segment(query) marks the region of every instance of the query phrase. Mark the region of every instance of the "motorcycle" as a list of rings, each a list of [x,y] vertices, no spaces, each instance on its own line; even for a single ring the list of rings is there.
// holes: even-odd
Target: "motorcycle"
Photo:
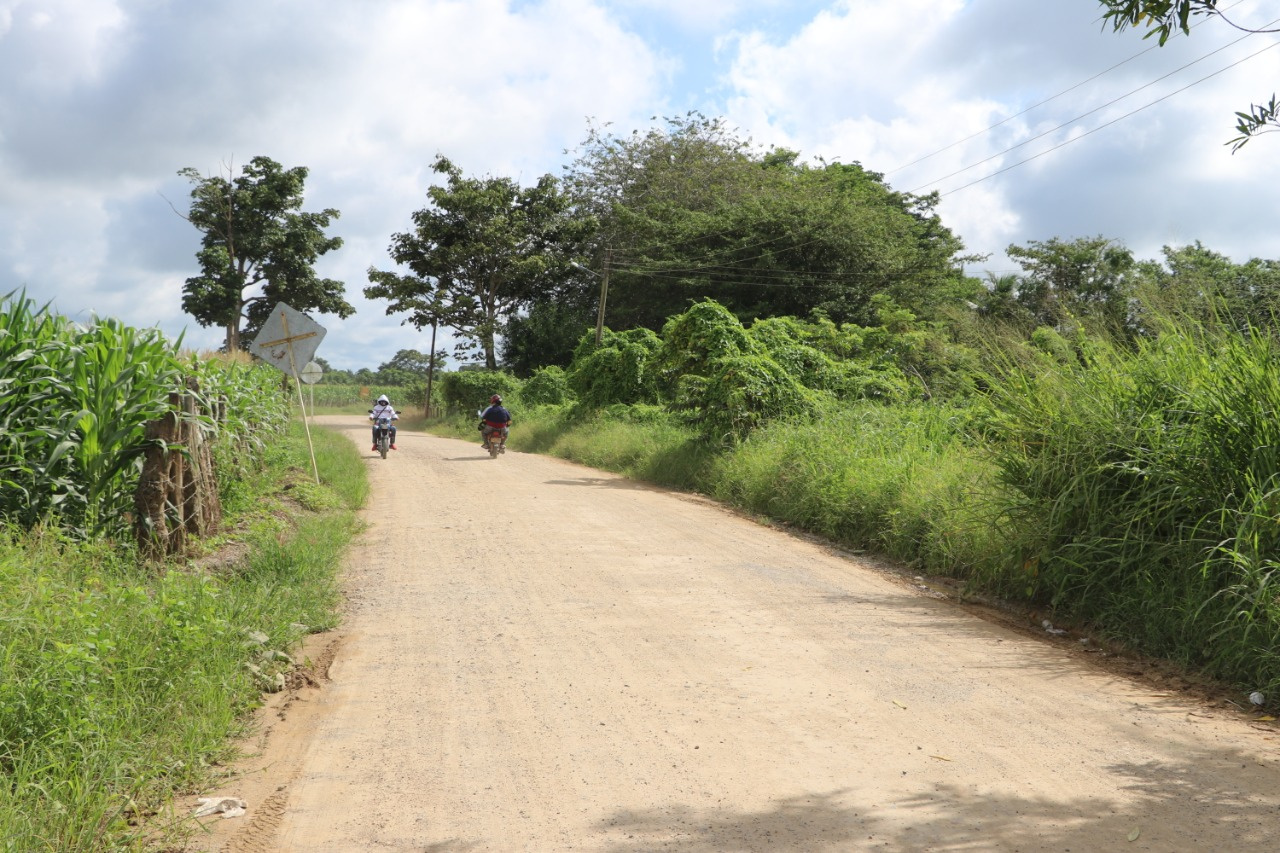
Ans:
[[[482,447],[489,452],[490,458],[495,458],[499,455],[505,453],[505,444],[509,431],[507,427],[493,428],[486,434],[483,420],[478,427],[482,433]],[[477,410],[477,417],[483,417],[483,410]]]
[[[383,460],[387,457],[391,442],[391,430],[392,418],[387,415],[382,415],[377,418],[374,425],[375,435],[375,444]]]

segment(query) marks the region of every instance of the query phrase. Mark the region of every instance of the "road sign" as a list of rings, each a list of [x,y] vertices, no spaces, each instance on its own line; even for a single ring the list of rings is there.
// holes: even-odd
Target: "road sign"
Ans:
[[[299,374],[299,378],[304,384],[312,385],[320,381],[323,375],[323,370],[321,366],[314,361],[309,361]]]
[[[282,302],[277,304],[250,346],[251,352],[288,374],[293,375],[299,366],[311,361],[326,332],[324,328],[304,314]]]
[[[326,332],[324,328],[304,314],[282,302],[277,304],[250,346],[250,351],[288,375],[299,379],[298,364],[309,364]],[[308,424],[303,406],[303,421],[311,454],[316,483],[320,481]],[[303,404],[301,388],[299,384],[299,403]]]

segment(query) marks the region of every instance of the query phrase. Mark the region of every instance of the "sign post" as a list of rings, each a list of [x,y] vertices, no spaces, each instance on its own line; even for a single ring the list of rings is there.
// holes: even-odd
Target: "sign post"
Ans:
[[[314,415],[314,385],[319,382],[323,375],[323,369],[316,361],[310,361],[301,371],[299,375],[300,380],[308,386],[312,414]]]
[[[297,366],[299,361],[306,363],[310,362],[326,332],[324,328],[304,314],[282,302],[277,304],[250,346],[250,351],[288,375],[292,375],[298,386],[299,403],[303,414],[304,427],[316,482],[320,482],[309,425],[305,402],[302,393],[302,383]]]

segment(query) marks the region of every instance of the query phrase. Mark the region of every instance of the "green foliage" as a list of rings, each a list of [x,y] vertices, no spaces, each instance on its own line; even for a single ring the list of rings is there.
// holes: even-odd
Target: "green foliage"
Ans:
[[[168,396],[178,385],[180,366],[173,348],[156,330],[138,331],[111,320],[98,320],[84,328],[39,308],[23,295],[9,294],[0,301],[0,456],[0,518],[27,527],[49,518],[84,537],[124,533],[143,454],[149,445],[143,435],[145,423],[168,412]]]
[[[707,375],[686,374],[680,377],[672,406],[674,410],[688,413],[689,421],[710,437],[722,440],[743,439],[754,429],[769,421],[786,417],[805,417],[819,404],[818,398],[769,357],[760,355],[742,355],[717,358],[708,365]]]
[[[1002,483],[1017,497],[1008,510],[1020,537],[1011,576],[1021,576],[1025,593],[1074,618],[1088,620],[1148,651],[1208,667],[1215,675],[1256,684],[1280,685],[1280,608],[1269,590],[1277,545],[1274,508],[1280,477],[1280,380],[1274,366],[1280,353],[1274,340],[1257,332],[1246,336],[1183,327],[1142,342],[1135,351],[1092,345],[1085,363],[1034,372],[1014,371],[996,383],[992,400],[998,420],[993,431],[1003,439],[992,447]]]
[[[640,328],[619,333],[603,329],[600,345],[595,345],[594,332],[584,334],[577,348],[567,379],[570,387],[583,405],[594,408],[617,403],[653,403],[658,399],[658,377],[656,371],[656,358],[662,347],[660,339],[648,329]]]
[[[773,149],[762,152],[719,120],[692,113],[665,119],[664,126],[620,137],[592,127],[565,179],[578,205],[601,221],[598,261],[609,265],[612,276],[607,318],[614,327],[642,326],[655,329],[694,300],[712,297],[745,322],[759,317],[808,314],[815,308],[842,322],[871,322],[871,297],[884,291],[920,312],[961,298],[954,261],[963,244],[942,225],[933,210],[938,198],[892,192],[880,176],[856,163],[801,164],[797,152]]]
[[[720,359],[745,355],[758,355],[763,353],[734,314],[718,303],[711,300],[704,300],[690,307],[687,311],[670,319],[663,328],[660,361],[663,374],[675,381],[686,374],[705,375],[711,372],[712,364]]]
[[[1100,236],[1066,241],[1055,238],[1045,241],[1030,241],[1027,246],[1010,245],[1006,251],[1025,271],[1017,289],[1017,300],[1037,324],[1052,326],[1088,321],[1108,331],[1119,332],[1127,324],[1135,262],[1131,252],[1115,241]]]
[[[521,384],[518,396],[520,402],[527,407],[551,405],[556,406],[572,401],[573,397],[565,371],[558,366],[548,366],[537,370]]]
[[[441,324],[454,328],[461,337],[455,352],[460,356],[479,348],[489,370],[497,369],[495,334],[518,310],[536,300],[554,300],[563,281],[573,278],[571,264],[594,225],[593,220],[575,214],[556,177],[544,174],[532,187],[522,187],[510,178],[464,178],[461,170],[443,155],[434,162],[433,171],[446,177],[446,186],[432,186],[428,191],[430,205],[412,214],[414,230],[393,235],[389,252],[394,262],[411,270],[409,275],[370,268],[367,297],[389,300],[388,313],[406,312],[416,328]]]
[[[1056,330],[1042,326],[1034,330],[1031,336],[1030,342],[1033,347],[1054,362],[1067,367],[1076,361],[1076,354],[1070,343]]]
[[[816,398],[796,378],[770,357],[764,347],[756,343],[733,314],[715,302],[703,301],[670,320],[663,329],[663,345],[660,356],[664,376],[675,382],[675,391],[671,401],[672,408],[685,414],[705,435],[718,440],[743,438],[753,429],[773,418],[804,415],[816,405]]]
[[[182,566],[164,572],[135,564],[130,554],[103,545],[69,541],[48,530],[0,536],[0,685],[0,836],[5,850],[58,851],[144,850],[177,838],[183,827],[137,823],[145,815],[166,811],[174,796],[211,785],[209,766],[230,759],[229,738],[243,733],[244,715],[258,701],[262,688],[246,665],[253,663],[271,677],[284,665],[264,653],[291,650],[305,632],[333,626],[337,599],[336,571],[355,526],[351,513],[302,514],[297,534],[282,529],[271,513],[283,514],[273,494],[288,468],[306,465],[306,446],[298,427],[270,448],[271,473],[255,478],[253,507],[263,514],[247,537],[250,556],[231,570],[212,576]],[[341,435],[316,434],[321,477],[328,484],[336,472],[328,464],[338,452],[355,461],[340,473],[362,479],[364,469],[353,446]],[[342,503],[311,483],[307,494],[318,504]],[[251,631],[268,637],[265,646],[248,640]]]
[[[506,399],[518,394],[521,387],[520,381],[509,374],[485,370],[463,370],[441,374],[437,377],[445,409],[447,413],[469,415],[477,410],[487,407],[491,396],[496,393]]]
[[[251,363],[244,358],[218,357],[205,358],[193,357],[184,366],[184,374],[195,379],[199,387],[206,434],[212,444],[212,454],[221,497],[225,503],[239,493],[242,483],[261,469],[273,444],[287,427],[291,398],[282,386],[279,373],[268,366]]]
[[[145,438],[146,424],[171,412],[170,396],[185,388],[184,377],[195,379],[200,387],[199,422],[212,442],[221,484],[257,467],[268,440],[283,427],[287,408],[275,370],[216,359],[181,359],[175,347],[156,330],[137,330],[113,320],[99,320],[82,327],[36,306],[23,295],[10,294],[0,301],[0,490],[0,520],[26,529],[44,521],[79,537],[127,537],[144,452],[153,444]]]
[[[325,236],[324,230],[340,213],[332,208],[316,213],[301,211],[307,170],[304,166],[286,170],[268,157],[254,157],[238,177],[202,176],[195,168],[185,168],[178,173],[193,183],[188,221],[204,234],[198,258],[202,273],[185,281],[182,308],[204,326],[220,326],[226,329],[226,352],[239,351],[243,337],[251,339],[281,300],[300,311],[312,309],[346,318],[355,310],[343,297],[344,289],[342,282],[317,277],[313,267],[318,258],[342,246],[341,238]],[[262,288],[257,295],[249,295],[257,287]]]

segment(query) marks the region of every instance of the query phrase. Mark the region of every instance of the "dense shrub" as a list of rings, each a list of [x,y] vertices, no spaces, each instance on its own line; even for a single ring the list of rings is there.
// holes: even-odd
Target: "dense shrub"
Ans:
[[[659,391],[655,360],[662,346],[660,339],[650,330],[642,328],[620,333],[605,330],[599,345],[595,345],[593,332],[584,336],[577,349],[567,382],[583,405],[591,408],[613,404],[651,403],[657,401]]]
[[[437,378],[440,384],[441,395],[446,411],[452,414],[469,413],[486,406],[491,396],[495,394],[506,397],[516,394],[521,386],[520,379],[500,371],[476,370],[465,370],[440,374]]]
[[[519,402],[525,406],[552,405],[561,405],[571,401],[573,397],[564,369],[557,365],[536,369],[531,376],[523,382],[518,397]]]

